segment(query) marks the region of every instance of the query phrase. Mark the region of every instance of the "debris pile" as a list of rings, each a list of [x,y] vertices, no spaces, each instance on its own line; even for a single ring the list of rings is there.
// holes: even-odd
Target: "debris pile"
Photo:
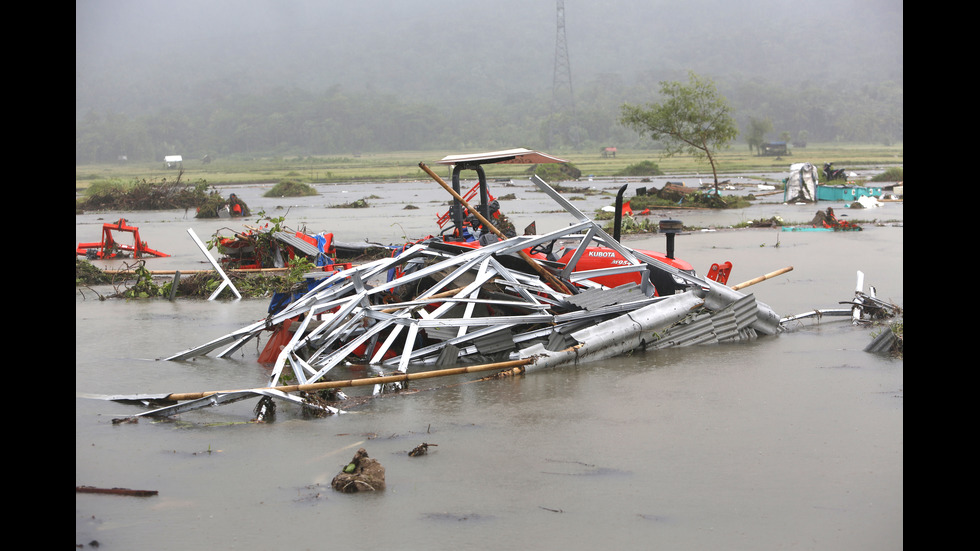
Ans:
[[[422,443],[407,454],[411,457],[416,457],[428,454],[428,448],[431,446],[437,446],[437,444]]]
[[[420,162],[429,173],[490,231],[475,242],[431,237],[397,250],[392,256],[341,269],[308,273],[309,289],[257,321],[221,337],[165,359],[177,362],[214,353],[225,358],[269,330],[274,334],[261,355],[271,366],[267,387],[151,396],[113,397],[109,399],[161,406],[138,415],[165,416],[259,397],[256,422],[275,412],[274,401],[282,401],[330,415],[369,396],[348,397],[340,388],[372,387],[372,396],[404,390],[409,381],[445,376],[494,371],[500,377],[606,359],[635,351],[748,340],[783,332],[783,324],[807,315],[784,319],[741,289],[790,270],[792,266],[731,287],[725,285],[732,265],[715,265],[706,278],[673,257],[673,232],[666,232],[667,255],[625,247],[536,175],[530,180],[576,219],[569,226],[545,234],[505,237],[482,215]],[[850,308],[815,312],[810,315],[848,315],[861,322],[884,303],[863,292],[861,280]],[[329,380],[330,373],[339,366],[355,366],[365,374],[349,380]],[[454,209],[459,224],[463,209]]]
[[[831,229],[835,231],[861,231],[862,228],[845,220],[841,220],[837,218],[832,208],[828,207],[825,212],[818,210],[810,225],[819,228],[824,228]]]
[[[202,203],[196,209],[196,218],[237,218],[251,215],[251,211],[245,202],[235,194],[233,192],[226,201],[217,191],[212,191]]]
[[[400,390],[405,382],[416,378],[489,370],[521,372],[599,360],[642,349],[750,339],[780,332],[778,315],[753,297],[622,245],[536,176],[531,180],[576,218],[577,222],[548,234],[519,236],[477,246],[431,238],[412,245],[398,255],[331,272],[311,272],[312,288],[275,313],[232,333],[167,358],[176,362],[218,351],[217,357],[226,357],[269,330],[290,322],[290,340],[277,339],[269,383],[265,388],[166,396],[168,401],[187,400],[150,411],[142,415],[169,415],[257,396],[282,400],[335,413],[341,413],[345,395],[338,391],[338,406],[307,403],[298,393],[329,388],[374,386],[374,394]],[[329,381],[328,374],[337,366],[347,364],[366,365],[371,375],[351,381]],[[621,259],[597,269],[581,269],[587,252]],[[539,245],[552,251],[567,249],[563,263],[527,255]],[[633,281],[609,287],[599,282],[613,276],[633,276]],[[280,386],[285,379],[298,384]]]
[[[356,453],[349,464],[338,474],[334,478],[331,483],[334,490],[344,493],[354,493],[368,491],[381,491],[385,489],[385,469],[377,460],[370,458],[364,448],[360,448]]]

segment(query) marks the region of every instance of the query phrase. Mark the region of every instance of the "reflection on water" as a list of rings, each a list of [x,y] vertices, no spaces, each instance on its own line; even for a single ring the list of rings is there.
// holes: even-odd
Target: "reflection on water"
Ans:
[[[429,380],[403,394],[378,397],[342,415],[313,420],[284,405],[274,424],[250,424],[252,401],[189,413],[172,420],[115,425],[111,421],[141,411],[140,407],[86,398],[76,398],[76,485],[158,490],[152,499],[76,494],[76,543],[98,542],[116,548],[323,548],[327,546],[429,549],[545,547],[575,550],[600,548],[737,549],[894,549],[903,547],[903,361],[862,352],[873,330],[825,320],[753,342],[662,350],[514,378],[484,381],[477,377]],[[266,301],[102,301],[76,294],[76,392],[102,394],[169,393],[262,386],[269,370],[255,362],[264,339],[224,359],[205,357],[181,363],[159,359],[212,340],[265,316]],[[853,294],[856,270],[863,270],[880,297],[903,304],[902,227],[889,226],[853,233],[779,233],[773,230],[703,233],[680,236],[677,252],[703,274],[712,262],[733,261],[731,284],[792,264],[792,272],[746,289],[782,315],[835,306]],[[185,234],[191,225],[202,239],[229,221],[198,222],[179,213],[127,213],[152,248],[176,252],[175,258],[150,260],[152,267],[185,269],[202,258]],[[386,467],[388,489],[374,496],[333,493],[328,484],[361,446]],[[288,219],[316,231],[349,226],[358,217],[324,207],[335,199],[321,196],[321,205],[292,207]],[[263,201],[258,190],[241,189],[252,210],[280,211],[296,200]],[[80,241],[90,241],[101,221],[84,214],[75,229]],[[382,241],[393,220],[409,224],[419,213],[372,223]],[[435,444],[424,457],[408,457],[408,452],[422,443]],[[628,243],[641,249],[661,242],[658,235]],[[438,207],[419,196],[412,199],[433,212]]]

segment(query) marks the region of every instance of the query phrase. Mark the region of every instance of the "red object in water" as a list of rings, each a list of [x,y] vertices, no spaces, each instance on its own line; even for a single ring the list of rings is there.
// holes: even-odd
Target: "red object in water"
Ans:
[[[274,364],[278,356],[284,347],[289,343],[293,336],[289,331],[290,327],[298,318],[284,320],[276,329],[259,356],[258,361],[261,364]]]
[[[115,258],[128,251],[135,258],[140,258],[146,255],[160,257],[168,257],[169,255],[150,248],[140,238],[138,227],[126,225],[127,221],[121,218],[117,223],[109,223],[103,224],[102,241],[93,243],[81,243],[77,246],[76,255],[89,255],[89,251],[94,251],[95,257],[101,259]],[[113,237],[113,231],[133,234],[134,245],[119,244]]]
[[[732,263],[727,261],[722,264],[712,264],[707,275],[707,278],[726,285],[732,268]]]

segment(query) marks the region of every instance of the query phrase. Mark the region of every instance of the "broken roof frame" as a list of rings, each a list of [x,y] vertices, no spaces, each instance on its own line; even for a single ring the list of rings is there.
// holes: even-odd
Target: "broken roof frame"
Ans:
[[[461,194],[460,178],[462,170],[474,170],[477,175],[477,184],[473,187],[479,191],[480,201],[477,208],[484,218],[489,217],[490,197],[487,182],[486,174],[483,168],[483,164],[531,164],[566,163],[566,160],[537,151],[520,148],[473,154],[467,154],[449,155],[438,161],[439,164],[452,166],[451,186],[457,195]],[[463,225],[463,208],[459,200],[454,200],[451,205],[448,214],[456,231],[462,231]]]
[[[275,314],[212,341],[166,358],[175,362],[221,350],[216,357],[226,357],[263,332],[290,319],[301,318],[292,337],[277,356],[265,388],[208,392],[200,397],[138,414],[162,417],[257,396],[310,405],[278,386],[287,367],[301,387],[322,386],[330,370],[348,360],[352,351],[367,344],[367,365],[382,377],[386,369],[405,375],[412,369],[432,370],[434,366],[477,364],[489,356],[499,362],[520,360],[522,371],[573,364],[616,356],[633,350],[754,338],[758,334],[776,334],[781,330],[779,316],[752,296],[678,269],[621,244],[536,175],[530,180],[570,213],[578,221],[548,234],[519,236],[461,252],[421,241],[396,256],[325,275],[322,271],[306,275],[322,279],[310,291]],[[538,274],[505,266],[503,260],[529,248],[560,239],[578,241],[576,253],[557,275],[578,285],[578,293],[571,295],[553,289]],[[614,268],[576,272],[575,265],[591,242],[614,249],[626,259],[626,265]],[[656,297],[648,270],[664,270],[687,284],[687,290],[673,295]],[[643,282],[610,289],[590,280],[595,277],[632,271],[644,271]],[[429,277],[436,282],[407,300],[384,303],[385,293],[412,285],[420,286]],[[507,308],[525,312],[518,315],[478,315],[477,306]],[[401,277],[373,285],[369,283],[396,267],[406,270]],[[430,344],[415,347],[420,330],[445,337]],[[140,401],[173,400],[176,394],[114,398]],[[374,394],[382,393],[386,386],[374,384]],[[492,284],[501,291],[492,294],[484,287]],[[312,405],[336,414],[343,410]]]

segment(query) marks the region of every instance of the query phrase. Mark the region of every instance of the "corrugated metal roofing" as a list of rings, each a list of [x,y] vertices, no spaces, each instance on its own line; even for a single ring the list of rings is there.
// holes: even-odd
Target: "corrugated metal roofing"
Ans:
[[[619,304],[641,300],[648,298],[643,293],[639,285],[635,283],[630,283],[609,289],[590,289],[568,297],[565,301],[588,311],[593,311],[599,308],[615,304]]]
[[[294,234],[286,232],[275,232],[273,235],[275,239],[282,242],[307,255],[315,257],[321,253],[318,247],[298,237]]]
[[[698,314],[664,332],[660,338],[648,348],[659,349],[675,346],[681,347],[694,345],[751,339],[756,337],[756,333],[750,326],[755,322],[758,309],[753,295],[747,295],[723,310]]]
[[[509,329],[505,329],[493,332],[475,339],[474,344],[480,354],[488,355],[507,350],[512,350],[516,348],[513,336]]]
[[[452,165],[464,163],[496,164],[532,164],[555,163],[564,163],[568,161],[543,153],[523,148],[473,154],[449,155],[438,161],[439,164]]]

